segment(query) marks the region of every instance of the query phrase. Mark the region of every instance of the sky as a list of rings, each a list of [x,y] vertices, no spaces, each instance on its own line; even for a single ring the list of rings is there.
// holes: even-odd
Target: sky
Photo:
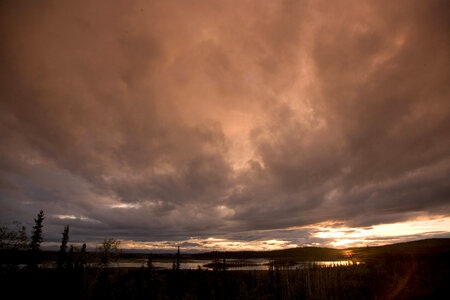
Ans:
[[[344,247],[374,245],[436,237],[450,237],[450,3],[446,1],[346,1],[304,0],[292,1],[207,0],[177,1],[84,1],[34,1],[8,0],[0,2],[0,224],[12,228],[14,220],[31,228],[40,209],[45,212],[44,237],[46,247],[58,246],[65,225],[70,225],[70,242],[94,245],[105,238],[120,239],[122,248],[174,250],[177,245],[186,250],[266,250],[302,246]]]

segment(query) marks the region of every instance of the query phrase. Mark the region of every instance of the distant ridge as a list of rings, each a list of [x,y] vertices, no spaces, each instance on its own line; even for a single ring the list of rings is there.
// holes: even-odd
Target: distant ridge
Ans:
[[[321,247],[302,247],[279,250],[263,251],[216,251],[189,255],[193,258],[203,259],[224,258],[238,259],[241,258],[292,258],[305,260],[334,259],[345,259],[352,254],[358,256],[365,256],[369,254],[382,254],[386,253],[395,254],[403,254],[414,255],[425,254],[446,253],[450,255],[450,238],[434,238],[415,241],[397,243],[388,245],[367,247],[355,247],[340,249]]]
[[[424,255],[445,254],[450,255],[450,238],[434,238],[432,239],[427,239],[415,241],[405,242],[398,243],[380,246],[366,247],[350,248],[347,250],[351,250],[355,253],[361,255],[379,255],[383,254],[406,255]]]

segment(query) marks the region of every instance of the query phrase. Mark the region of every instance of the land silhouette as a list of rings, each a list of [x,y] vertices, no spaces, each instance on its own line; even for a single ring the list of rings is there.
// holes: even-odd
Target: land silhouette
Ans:
[[[121,251],[119,240],[106,238],[94,251],[86,251],[86,243],[80,248],[70,245],[68,226],[64,227],[59,251],[42,251],[41,247],[44,216],[42,210],[35,220],[30,243],[26,236],[26,228],[18,226],[14,231],[2,226],[0,233],[0,278],[3,293],[20,298],[34,298],[43,296],[47,298],[92,299],[325,299],[450,299],[450,238],[420,240],[374,247],[357,247],[341,249],[314,247],[302,247],[271,251],[218,251],[199,253],[183,253],[182,249],[167,253],[141,253]],[[199,267],[188,269],[181,267],[190,262],[195,262]],[[161,268],[162,262],[172,267]]]

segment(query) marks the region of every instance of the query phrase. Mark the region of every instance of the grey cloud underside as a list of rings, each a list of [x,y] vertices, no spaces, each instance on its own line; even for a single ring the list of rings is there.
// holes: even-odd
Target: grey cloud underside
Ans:
[[[74,238],[92,240],[108,236],[137,240],[180,240],[190,237],[227,236],[245,240],[279,237],[301,243],[311,241],[310,232],[275,231],[283,228],[333,221],[350,226],[368,226],[405,220],[422,215],[450,215],[450,139],[449,30],[450,10],[447,1],[351,2],[330,4],[326,1],[285,1],[281,4],[236,1],[212,4],[207,1],[195,1],[189,5],[182,3],[117,2],[113,6],[105,2],[74,1],[70,3],[7,1],[0,4],[0,65],[1,110],[0,115],[0,215],[3,224],[18,220],[29,224],[40,208],[47,213],[48,239],[58,239],[64,224],[71,223]],[[230,116],[236,112],[251,115],[256,119],[242,142],[228,129],[235,125]],[[233,168],[233,146],[245,142],[251,147],[250,159],[243,168]],[[296,86],[306,79],[311,81],[296,93]],[[111,207],[113,203],[135,205],[127,208]],[[71,215],[77,219],[57,219],[56,215]],[[302,75],[306,60],[310,74]],[[291,100],[283,96],[289,89]]]

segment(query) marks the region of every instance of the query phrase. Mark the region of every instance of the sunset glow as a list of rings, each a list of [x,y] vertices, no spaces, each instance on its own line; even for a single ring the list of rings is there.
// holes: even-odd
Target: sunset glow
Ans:
[[[368,228],[330,227],[319,227],[313,237],[330,240],[329,244],[335,247],[372,246],[382,245],[388,243],[397,242],[420,236],[424,237],[436,235],[445,235],[450,233],[450,217],[441,217],[443,216],[430,219],[424,219],[388,224],[375,225]]]

